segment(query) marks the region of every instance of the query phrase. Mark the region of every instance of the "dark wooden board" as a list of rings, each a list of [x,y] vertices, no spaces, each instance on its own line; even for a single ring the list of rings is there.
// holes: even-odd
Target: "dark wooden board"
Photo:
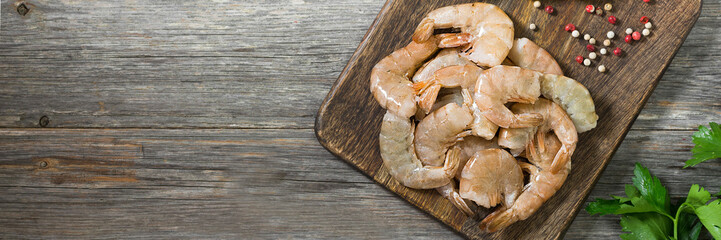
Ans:
[[[528,37],[549,51],[557,60],[566,74],[584,84],[592,93],[599,118],[598,128],[580,135],[579,147],[573,157],[573,169],[564,187],[524,224],[516,224],[495,234],[484,234],[477,227],[485,212],[468,218],[433,191],[408,189],[398,184],[382,165],[378,151],[377,137],[383,110],[372,97],[368,88],[369,71],[375,63],[394,50],[408,43],[413,30],[424,14],[437,7],[471,1],[387,1],[378,16],[320,108],[316,122],[316,134],[322,145],[335,155],[345,160],[376,181],[467,237],[501,239],[538,238],[556,239],[562,236],[620,143],[700,14],[701,1],[655,1],[651,5],[637,1],[615,1],[613,14],[621,20],[616,26],[607,23],[605,18],[583,12],[584,5],[591,3],[600,5],[601,1],[542,1],[556,8],[557,13],[552,16],[531,6],[531,1],[491,1],[506,11],[516,25],[516,37]],[[561,28],[568,23],[575,23],[581,32],[590,34],[603,41],[606,31],[613,30],[618,34],[612,47],[618,46],[625,50],[623,57],[601,56],[592,67],[583,67],[571,60],[577,55],[586,55],[584,41],[572,38]],[[638,19],[643,15],[649,16],[654,24],[652,35],[632,44],[623,43],[621,39],[625,28],[642,29]],[[598,73],[594,67],[602,63],[610,70],[605,74]],[[539,30],[531,31],[526,28],[530,22],[539,26]]]

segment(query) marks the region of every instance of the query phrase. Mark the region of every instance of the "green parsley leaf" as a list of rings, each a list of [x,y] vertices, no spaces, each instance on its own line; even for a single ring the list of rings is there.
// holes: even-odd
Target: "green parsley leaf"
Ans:
[[[659,179],[651,174],[648,169],[637,163],[636,163],[634,171],[633,184],[639,192],[641,196],[649,206],[653,207],[658,212],[670,216],[670,198],[665,187],[661,183]],[[634,202],[632,197],[633,206],[642,207],[636,204],[646,204],[642,201]]]
[[[621,203],[617,200],[611,199],[613,200],[609,200],[598,198],[596,198],[596,201],[592,202],[586,207],[586,211],[590,213],[591,215],[596,214],[604,215],[609,214],[616,214],[616,211],[620,209],[621,205]]]
[[[715,239],[721,239],[721,199],[716,199],[718,200],[713,201],[707,205],[702,206],[695,208],[695,212],[701,222],[704,226],[711,234]]]
[[[696,184],[694,184],[689,191],[688,195],[685,202],[690,204],[695,208],[706,205],[706,204],[711,198],[711,194],[702,187]]]
[[[622,226],[622,230],[629,233],[622,234],[620,237],[625,240],[639,240],[662,239],[667,239],[673,232],[673,222],[668,218],[657,213],[636,213],[634,214],[626,214],[621,219],[620,225]]]
[[[710,128],[707,128],[703,125],[699,126],[699,131],[694,133],[692,138],[695,145],[692,151],[693,155],[691,159],[685,162],[684,168],[691,167],[708,160],[712,159],[721,158],[721,127],[718,123],[710,122],[709,124]]]

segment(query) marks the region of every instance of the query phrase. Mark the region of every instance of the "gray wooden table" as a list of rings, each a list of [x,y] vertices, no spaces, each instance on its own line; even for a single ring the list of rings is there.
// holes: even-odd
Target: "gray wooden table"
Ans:
[[[136,0],[120,1],[27,0],[23,7],[13,0],[1,1],[0,44],[0,238],[340,238],[460,238],[454,232],[376,184],[324,150],[316,141],[312,128],[318,107],[382,6],[383,0],[199,1]],[[646,165],[669,187],[672,197],[683,197],[694,182],[716,191],[720,185],[721,160],[710,161],[692,169],[680,169],[690,154],[692,133],[698,125],[721,119],[721,0],[706,1],[699,20],[589,198],[623,193],[623,185],[630,182],[634,161]],[[621,232],[616,216],[592,217],[582,210],[566,234],[567,239],[615,238]]]

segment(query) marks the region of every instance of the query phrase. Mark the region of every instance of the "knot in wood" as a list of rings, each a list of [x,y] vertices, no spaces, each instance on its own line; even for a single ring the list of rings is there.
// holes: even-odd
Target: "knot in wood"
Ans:
[[[49,123],[49,118],[46,116],[42,116],[39,121],[39,125],[42,127],[47,127]]]
[[[21,3],[17,5],[16,9],[19,14],[23,16],[25,16],[30,10],[24,2],[21,2]]]

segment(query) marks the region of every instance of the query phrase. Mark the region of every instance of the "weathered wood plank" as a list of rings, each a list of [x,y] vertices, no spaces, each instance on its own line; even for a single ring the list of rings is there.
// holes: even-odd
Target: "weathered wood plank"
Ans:
[[[51,127],[159,127],[312,128],[317,108],[382,6],[383,1],[278,1],[203,2],[179,4],[172,1],[141,1],[131,2],[61,1],[31,1],[35,6],[24,18],[14,11],[14,1],[3,1],[0,32],[0,114],[0,127],[37,127],[40,116],[49,116]],[[716,66],[720,64],[721,40],[717,34],[721,1],[705,1],[702,16],[639,117],[639,129],[690,129],[705,122],[721,118],[721,96],[715,94],[721,87]]]
[[[0,209],[0,237],[5,238],[76,238],[80,237],[123,238],[137,237],[158,238],[190,237],[195,238],[398,238],[443,239],[459,237],[454,232],[373,182],[324,150],[317,144],[312,130],[141,130],[48,130],[0,129]],[[650,168],[668,186],[673,197],[683,197],[691,183],[699,183],[710,189],[719,189],[718,174],[721,169],[721,161],[711,161],[696,168],[681,170],[682,162],[690,156],[690,131],[631,131],[594,190],[590,198],[622,193],[623,184],[629,183],[634,162],[640,162]],[[593,217],[581,211],[566,235],[570,239],[584,239],[613,238],[621,232],[614,217]]]

